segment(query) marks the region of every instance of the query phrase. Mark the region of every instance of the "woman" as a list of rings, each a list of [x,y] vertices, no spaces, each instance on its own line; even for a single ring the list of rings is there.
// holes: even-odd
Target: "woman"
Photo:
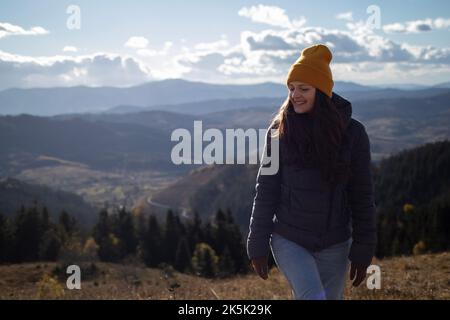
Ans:
[[[300,57],[290,68],[286,82],[289,94],[269,128],[265,152],[270,153],[272,138],[279,139],[279,171],[272,175],[261,174],[261,167],[258,173],[247,244],[247,253],[257,274],[265,280],[268,276],[268,256],[271,249],[277,266],[291,284],[294,299],[342,299],[346,276],[350,264],[350,279],[356,287],[363,281],[374,254],[376,238],[375,208],[371,167],[370,143],[364,125],[351,117],[352,111],[350,102],[333,92],[332,74],[329,65],[333,55],[325,45],[319,44],[304,49]],[[275,131],[275,135],[271,136],[270,131]]]

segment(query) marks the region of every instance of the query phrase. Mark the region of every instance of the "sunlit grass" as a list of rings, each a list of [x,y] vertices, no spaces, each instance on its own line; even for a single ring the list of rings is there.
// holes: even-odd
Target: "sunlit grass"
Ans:
[[[269,274],[269,279],[265,281],[253,274],[236,276],[224,279],[206,279],[191,275],[183,274],[166,269],[152,269],[138,266],[103,263],[96,263],[100,271],[97,276],[84,281],[82,276],[82,290],[68,290],[65,286],[65,281],[55,282],[52,272],[56,265],[55,263],[31,263],[24,264],[0,266],[0,299],[149,299],[291,299],[291,292],[287,282],[283,276],[276,268],[272,268]],[[380,266],[382,274],[380,290],[370,290],[364,285],[352,289],[349,280],[345,291],[345,299],[450,299],[450,253],[441,253],[388,259],[372,262]],[[61,293],[60,287],[64,288],[64,293]]]

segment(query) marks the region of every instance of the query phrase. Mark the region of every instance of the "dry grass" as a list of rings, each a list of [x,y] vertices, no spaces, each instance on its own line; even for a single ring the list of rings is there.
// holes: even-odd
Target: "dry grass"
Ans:
[[[196,300],[209,299],[291,299],[291,294],[287,282],[277,269],[273,268],[270,272],[269,279],[264,281],[254,275],[238,276],[228,279],[206,279],[184,274],[176,273],[171,274],[158,269],[102,263],[97,264],[100,271],[98,276],[90,280],[82,281],[82,290],[68,290],[64,282],[48,276],[55,267],[54,263],[33,263],[5,266],[0,266],[0,299],[192,299]],[[370,290],[363,286],[351,289],[348,281],[344,299],[450,299],[450,252],[437,254],[432,254],[409,257],[401,257],[373,262],[380,266],[382,274],[381,290]]]

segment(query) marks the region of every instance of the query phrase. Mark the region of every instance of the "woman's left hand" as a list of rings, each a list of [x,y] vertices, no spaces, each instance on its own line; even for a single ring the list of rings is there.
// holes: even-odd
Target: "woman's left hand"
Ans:
[[[358,287],[362,282],[365,279],[368,266],[355,263],[351,262],[350,276],[350,280],[353,281],[353,285],[354,287]]]

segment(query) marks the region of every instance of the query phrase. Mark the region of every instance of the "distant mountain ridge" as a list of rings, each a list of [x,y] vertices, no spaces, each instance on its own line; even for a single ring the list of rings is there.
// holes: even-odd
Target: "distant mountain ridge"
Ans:
[[[195,82],[179,79],[170,79],[151,82],[136,86],[124,88],[108,87],[88,87],[84,86],[48,88],[14,89],[7,89],[0,92],[0,114],[17,115],[23,113],[45,116],[70,113],[101,112],[113,107],[123,105],[137,107],[148,107],[160,105],[169,105],[198,102],[207,100],[222,99],[233,99],[267,97],[284,97],[287,92],[286,85],[268,82],[259,84],[238,85],[218,84]],[[341,91],[356,91],[371,90],[371,88],[353,83],[336,81],[335,89]]]
[[[208,128],[226,129],[241,128],[266,129],[271,119],[279,108],[272,99],[264,100],[243,99],[242,104],[252,106],[236,109],[232,108],[196,115],[157,110],[134,113],[117,114],[108,113],[63,115],[52,117],[40,117],[28,115],[12,116],[0,116],[0,159],[4,165],[0,170],[0,175],[6,167],[17,167],[17,154],[32,157],[44,155],[81,163],[100,169],[108,170],[122,166],[125,154],[130,168],[166,170],[170,171],[186,168],[173,165],[170,160],[171,149],[176,143],[171,141],[171,133],[178,128],[184,128],[192,132],[194,120],[202,120],[204,131]],[[450,88],[443,93],[433,96],[418,96],[412,91],[410,97],[403,97],[353,101],[353,117],[364,122],[371,139],[373,159],[377,160],[386,155],[404,148],[409,148],[438,139],[450,137]],[[199,110],[208,105],[200,104]]]

